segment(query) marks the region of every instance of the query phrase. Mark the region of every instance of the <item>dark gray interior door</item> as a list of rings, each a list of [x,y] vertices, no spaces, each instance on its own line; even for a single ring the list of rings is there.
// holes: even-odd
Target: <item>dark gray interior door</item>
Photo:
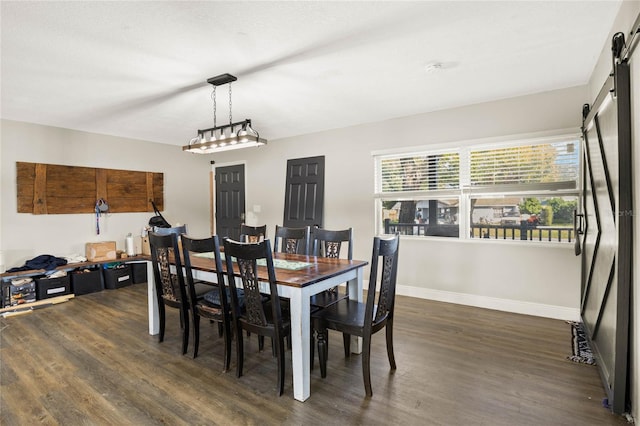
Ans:
[[[287,167],[284,215],[283,226],[292,227],[316,226],[323,227],[324,183],[324,156],[312,157],[288,160]]]
[[[216,167],[215,172],[215,200],[216,210],[215,214],[216,222],[216,233],[220,238],[227,237],[238,240],[240,236],[240,225],[244,222],[245,214],[245,188],[244,165],[235,165],[224,167]]]
[[[628,374],[631,264],[631,176],[631,144],[629,68],[625,62],[615,66],[615,77],[610,77],[584,119],[583,126],[585,165],[584,193],[582,207],[586,223],[585,232],[583,237],[581,315],[594,352],[611,408],[616,413],[621,414],[626,410]]]

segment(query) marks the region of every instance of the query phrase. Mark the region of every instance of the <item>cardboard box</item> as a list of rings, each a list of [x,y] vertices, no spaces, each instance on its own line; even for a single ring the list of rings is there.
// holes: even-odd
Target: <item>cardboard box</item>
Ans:
[[[131,285],[132,281],[131,272],[131,266],[127,264],[114,268],[108,268],[103,270],[104,276],[104,285],[106,289],[115,289]]]
[[[82,295],[102,291],[104,287],[103,282],[102,272],[100,268],[96,268],[92,269],[88,269],[71,272],[71,282],[74,295]]]
[[[149,237],[147,236],[141,238],[141,253],[144,255],[151,255],[151,250],[150,248]]]
[[[117,258],[116,243],[115,241],[106,241],[104,242],[100,242],[86,243],[85,250],[85,255],[88,261],[103,261],[114,260]]]
[[[70,277],[66,275],[61,277],[49,278],[48,277],[36,278],[36,283],[37,299],[40,300],[63,295],[70,294],[71,290]]]

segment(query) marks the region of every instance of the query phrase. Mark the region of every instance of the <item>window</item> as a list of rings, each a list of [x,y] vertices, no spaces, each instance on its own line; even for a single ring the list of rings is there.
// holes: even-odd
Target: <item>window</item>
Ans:
[[[576,207],[579,193],[580,163],[580,140],[577,136],[561,137],[487,145],[472,145],[455,149],[374,155],[376,171],[375,193],[377,222],[381,233],[399,232],[404,235],[539,241],[571,242],[574,238],[572,225],[573,211]]]

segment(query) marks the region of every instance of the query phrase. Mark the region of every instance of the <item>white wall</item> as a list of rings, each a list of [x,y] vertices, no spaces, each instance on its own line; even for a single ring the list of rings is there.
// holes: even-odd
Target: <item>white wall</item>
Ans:
[[[164,173],[164,191],[165,201],[163,214],[173,225],[177,222],[186,223],[191,233],[209,235],[209,158],[183,153],[180,147],[140,141],[12,121],[1,120],[1,169],[0,244],[6,268],[24,265],[25,261],[41,254],[49,254],[61,256],[76,253],[84,255],[84,243],[98,241],[116,241],[118,249],[124,249],[124,239],[128,232],[139,235],[153,213],[125,213],[109,214],[101,219],[100,235],[96,235],[96,214],[65,214],[35,215],[28,213],[17,213],[16,161],[78,166],[159,172]]]
[[[637,211],[640,207],[640,149],[638,144],[640,137],[640,50],[638,46],[630,62],[631,68],[632,99],[631,104],[632,129],[633,171],[634,175],[632,185],[634,193],[633,206],[634,204],[633,226],[634,230],[633,243],[634,263],[633,267],[632,300],[630,332],[631,340],[631,363],[630,367],[632,378],[631,388],[632,414],[637,423],[640,416],[640,343],[639,335],[640,325],[640,259],[640,215]],[[640,1],[623,1],[606,43],[603,47],[596,66],[588,84],[590,103],[594,100],[611,71],[611,39],[616,32],[623,32],[627,41],[634,22],[640,14]]]
[[[260,206],[260,212],[247,215],[249,224],[267,224],[270,234],[283,218],[286,159],[320,155],[326,155],[325,210],[325,227],[335,229],[353,226],[355,235],[354,258],[369,259],[374,231],[374,169],[372,151],[401,147],[441,144],[457,144],[465,140],[542,132],[557,129],[569,129],[578,133],[582,104],[587,101],[585,87],[573,88],[415,116],[272,141],[265,147],[221,153],[214,157],[217,166],[242,161],[246,162],[247,196],[247,210],[251,213],[253,206]],[[570,245],[534,244],[493,241],[466,241],[442,238],[402,237],[399,282],[399,293],[512,311],[560,318],[577,319],[580,296],[579,261]]]
[[[208,234],[209,182],[210,159],[218,165],[234,162],[246,162],[247,208],[250,213],[255,205],[261,206],[260,212],[248,216],[249,224],[267,223],[272,233],[276,223],[282,223],[286,159],[320,155],[326,155],[325,227],[337,229],[352,226],[355,234],[354,257],[369,260],[374,232],[373,167],[372,151],[400,147],[451,144],[478,138],[496,138],[562,129],[578,130],[582,103],[586,102],[586,87],[572,88],[364,125],[273,141],[264,147],[205,156],[184,153],[177,147],[10,121],[2,121],[2,207],[1,246],[7,267],[20,266],[28,259],[43,253],[58,255],[82,252],[86,241],[115,240],[122,249],[127,232],[137,233],[150,217],[148,213],[110,214],[103,222],[101,236],[95,235],[95,217],[91,214],[67,215],[37,215],[16,213],[15,161],[21,161],[161,172],[165,173],[165,213],[169,221],[187,223],[191,234]],[[577,319],[579,294],[579,262],[569,245],[539,244],[492,241],[467,241],[443,238],[403,237],[399,279],[399,293],[556,318]]]

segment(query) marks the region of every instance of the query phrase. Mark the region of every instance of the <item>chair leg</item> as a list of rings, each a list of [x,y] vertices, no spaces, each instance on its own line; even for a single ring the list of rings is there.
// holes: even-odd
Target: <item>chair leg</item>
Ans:
[[[318,342],[318,351],[321,374],[321,377],[324,378],[326,377],[326,369],[328,348],[326,342],[327,344],[328,331],[327,329],[317,330]]]
[[[348,333],[343,333],[343,344],[344,346],[345,358],[349,358],[351,354],[350,346],[351,340],[351,335],[347,334]]]
[[[363,375],[365,391],[368,398],[372,396],[371,378],[370,375],[370,355],[371,339],[371,335],[368,336],[364,336],[363,340],[362,363]]]
[[[310,370],[314,370],[315,358],[315,337],[314,335],[315,331],[313,326],[311,326],[310,335]]]
[[[165,330],[165,309],[164,304],[159,304],[159,335],[159,342],[163,342],[164,338]]]
[[[223,337],[224,333],[223,323],[222,322],[218,322],[218,333],[219,337]]]
[[[262,351],[264,348],[264,336],[260,335],[258,335],[259,351]],[[247,336],[249,336],[248,332],[247,331]]]
[[[237,355],[237,371],[236,373],[237,377],[241,377],[243,368],[243,342],[242,329],[240,326],[236,326],[236,341],[237,351],[236,349]]]
[[[183,342],[182,343],[182,355],[186,354],[188,348],[189,334],[189,320],[187,311],[181,311],[181,320]]]
[[[388,357],[391,369],[394,370],[396,369],[396,364],[394,355],[393,344],[393,335],[392,328],[393,322],[388,320],[385,327],[386,331],[386,340]]]
[[[279,336],[276,343],[275,338],[271,338],[277,345],[276,353],[277,351],[278,372],[277,386],[278,388],[278,394],[280,397],[283,393],[285,377],[284,340],[283,336]]]
[[[194,351],[193,356],[194,360],[197,357],[199,345],[200,323],[200,317],[197,313],[193,316],[194,338]]]
[[[224,370],[225,372],[229,370],[230,366],[231,355],[232,335],[231,329],[229,321],[219,322],[220,327],[225,331],[223,333],[225,354],[224,359]]]

